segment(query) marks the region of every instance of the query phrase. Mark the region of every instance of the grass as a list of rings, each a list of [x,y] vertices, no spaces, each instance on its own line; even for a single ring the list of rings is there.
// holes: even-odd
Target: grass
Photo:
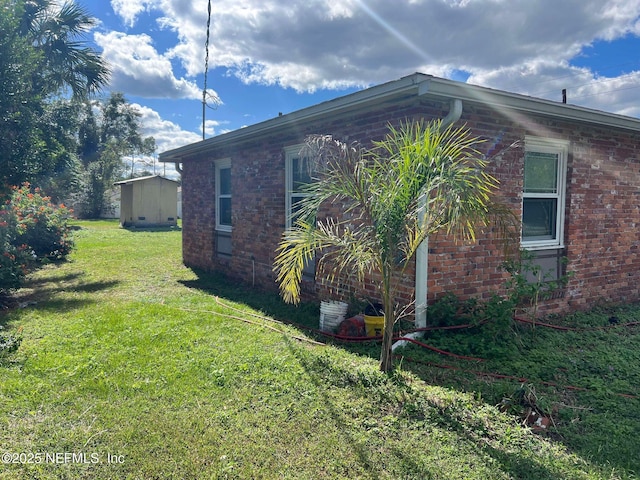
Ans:
[[[615,308],[601,308],[587,314],[578,314],[555,320],[557,324],[579,329],[575,331],[565,331],[542,327],[516,325],[492,349],[488,347],[475,355],[486,359],[482,363],[436,358],[433,354],[411,347],[402,352],[410,359],[411,371],[424,378],[437,378],[438,384],[461,390],[480,393],[487,402],[494,404],[502,403],[511,413],[522,413],[525,409],[515,399],[524,390],[530,394],[530,405],[553,419],[546,437],[566,445],[583,457],[622,471],[638,473],[640,466],[639,434],[640,378],[640,305]],[[444,350],[461,353],[475,353],[459,342],[452,333],[444,333],[430,335],[425,341]],[[609,320],[614,312],[620,322],[610,326]],[[478,336],[471,333],[465,336],[468,343]],[[510,376],[506,380],[495,374]]]
[[[76,234],[77,250],[68,262],[49,266],[32,276],[27,287],[17,293],[16,306],[0,313],[0,323],[11,333],[22,327],[23,341],[18,351],[0,362],[0,452],[19,462],[0,464],[0,479],[103,479],[348,478],[397,479],[594,479],[631,478],[638,463],[637,451],[627,466],[618,457],[592,451],[600,440],[604,451],[634,447],[622,445],[628,440],[637,441],[637,422],[625,425],[638,399],[611,404],[607,395],[597,396],[600,390],[613,389],[614,383],[605,376],[606,386],[565,399],[580,420],[566,419],[567,437],[544,438],[521,426],[514,416],[501,413],[494,405],[505,388],[500,382],[428,366],[434,359],[421,350],[405,350],[423,363],[405,361],[390,377],[377,372],[377,346],[319,345],[302,330],[266,319],[271,316],[306,324],[317,323],[317,306],[286,307],[271,294],[248,290],[215,276],[189,270],[181,264],[179,231],[123,231],[114,221],[82,222]],[[587,368],[614,339],[608,338],[589,337],[588,355],[575,359]],[[637,356],[614,366],[617,382],[637,383]],[[596,439],[588,423],[605,422],[615,428]],[[507,373],[505,360],[485,367]],[[608,400],[595,408],[584,394]],[[510,367],[515,372],[527,356],[525,351]],[[585,433],[584,445],[566,440]],[[627,331],[628,343],[619,350],[636,347]],[[547,334],[539,327],[533,334],[537,339]],[[444,346],[451,340],[434,338]],[[518,331],[524,344],[530,338]],[[559,348],[553,343],[547,353]]]

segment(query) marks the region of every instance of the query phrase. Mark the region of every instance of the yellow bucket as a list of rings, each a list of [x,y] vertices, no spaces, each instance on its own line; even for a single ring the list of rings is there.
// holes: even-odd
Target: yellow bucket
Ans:
[[[381,336],[384,330],[384,316],[374,316],[364,315],[366,334],[368,337],[372,337]]]

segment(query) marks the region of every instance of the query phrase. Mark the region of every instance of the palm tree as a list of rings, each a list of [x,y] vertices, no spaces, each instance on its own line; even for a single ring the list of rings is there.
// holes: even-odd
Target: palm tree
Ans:
[[[305,264],[318,254],[320,266],[328,266],[333,275],[354,274],[360,280],[369,277],[378,278],[385,319],[380,365],[381,370],[386,372],[392,370],[392,354],[393,328],[398,317],[397,297],[399,282],[414,258],[420,244],[432,234],[442,231],[461,239],[474,240],[477,225],[489,223],[492,212],[490,194],[497,188],[498,180],[484,172],[486,162],[476,147],[481,140],[472,136],[467,128],[444,127],[440,121],[429,122],[416,121],[405,123],[397,129],[391,126],[385,139],[375,143],[371,149],[345,145],[328,137],[314,137],[307,140],[307,153],[314,167],[316,180],[305,190],[308,195],[301,200],[294,225],[284,233],[277,251],[274,266],[283,299],[291,303],[299,302],[302,271]],[[326,201],[343,205],[343,215],[339,218],[321,216]]]
[[[97,92],[108,83],[110,71],[106,64],[99,54],[78,40],[95,25],[95,19],[91,17],[85,9],[72,1],[68,1],[59,6],[52,0],[31,0],[24,3],[24,8],[20,26],[20,34],[27,38],[41,54],[42,65],[36,88],[43,95],[55,94],[66,87],[70,88],[74,96],[83,97]]]

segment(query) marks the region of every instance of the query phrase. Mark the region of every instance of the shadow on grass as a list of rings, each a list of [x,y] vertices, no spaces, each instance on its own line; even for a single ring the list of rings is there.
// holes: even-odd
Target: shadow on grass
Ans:
[[[193,269],[194,273],[198,276],[198,280],[179,281],[185,287],[199,290],[209,294],[218,296],[234,302],[242,303],[273,318],[284,322],[297,324],[309,328],[317,328],[319,319],[319,304],[311,302],[302,302],[297,306],[285,303],[275,292],[252,287],[230,280],[222,273],[211,273]]]
[[[327,387],[334,383],[337,388],[352,385],[354,390],[370,397],[371,411],[364,413],[380,422],[377,428],[384,432],[387,427],[384,412],[397,409],[399,416],[423,422],[427,419],[435,426],[456,436],[451,440],[464,446],[461,451],[474,451],[480,459],[484,456],[493,458],[501,472],[510,478],[545,480],[570,480],[572,473],[563,474],[545,463],[548,459],[536,459],[535,455],[528,457],[523,456],[521,450],[528,447],[514,448],[506,443],[504,449],[497,448],[482,440],[483,433],[487,427],[483,420],[475,419],[467,410],[470,406],[444,407],[435,398],[430,398],[410,385],[402,375],[391,374],[385,377],[372,376],[366,373],[351,371],[349,366],[337,364],[327,356],[314,356],[294,345],[290,338],[285,338],[291,352],[297,358],[310,380],[316,385],[323,396],[323,401],[340,433],[355,450],[359,463],[371,478],[380,478],[379,461],[381,445],[369,445],[362,437],[361,432],[352,432],[348,426],[354,424],[334,398],[340,398],[326,395]],[[424,456],[420,449],[400,448],[391,440],[384,447],[395,462],[384,461],[385,464],[396,463],[408,478],[440,478],[442,465],[433,464],[429,459],[431,452]],[[427,441],[423,448],[433,448],[439,444]],[[397,394],[398,390],[404,392],[400,398]],[[395,388],[388,389],[387,382]],[[442,445],[445,450],[452,445]],[[451,455],[450,461],[455,461]]]
[[[310,337],[323,342],[332,343],[347,351],[375,359],[379,358],[380,346],[376,343],[357,343],[335,342],[322,335],[305,329],[318,329],[319,307],[317,303],[308,302],[295,306],[284,303],[276,292],[255,288],[230,280],[224,274],[194,270],[199,279],[181,282],[184,286],[202,291],[232,301],[244,304],[273,318],[300,326]],[[484,453],[492,457],[503,466],[503,470],[515,476],[514,478],[561,478],[544,465],[531,459],[486,445],[482,447]],[[433,373],[417,365],[404,363],[402,368],[407,369],[426,382],[461,391],[459,385],[444,376],[438,381],[434,381]],[[466,426],[444,412],[442,416],[441,423],[450,429],[465,435]],[[593,457],[593,452],[574,449],[575,453],[586,455],[594,465],[601,464],[606,471],[611,463],[606,459]],[[396,452],[396,456],[403,457],[402,461],[408,464],[415,462],[415,457],[405,452]],[[368,467],[370,461],[369,452],[361,451],[359,455],[363,464]],[[337,423],[341,421],[340,413],[337,409],[335,413]],[[310,375],[313,370],[305,366]],[[409,468],[418,468],[418,463]],[[620,465],[623,470],[628,467]]]
[[[291,324],[301,329],[306,335],[315,340],[337,346],[352,353],[378,360],[380,356],[380,340],[357,342],[342,341],[328,336],[319,331],[320,306],[318,301],[301,301],[299,305],[286,304],[275,291],[269,291],[258,288],[252,288],[248,285],[231,280],[225,274],[218,272],[212,273],[196,269],[191,270],[198,276],[197,280],[179,281],[182,285],[235,302],[244,304],[274,319]]]
[[[40,275],[37,277],[31,277],[24,283],[24,288],[35,288],[52,283],[69,283],[76,280],[80,278],[84,275],[82,272],[74,272],[66,274],[62,276],[55,272],[49,275]]]
[[[326,392],[326,379],[318,373],[322,369],[319,370],[316,365],[307,358],[300,349],[293,345],[290,338],[284,336],[284,340],[293,356],[297,358],[309,378],[323,397],[323,405],[328,409],[336,429],[349,445],[352,445],[361,466],[367,473],[369,478],[376,479],[380,479],[380,469],[378,465],[378,457],[381,453],[372,448],[368,448],[360,441],[356,437],[347,426],[352,424],[351,420],[345,413]]]
[[[183,229],[179,226],[151,226],[147,227],[141,226],[140,227],[132,226],[127,225],[122,227],[121,228],[129,232],[135,233],[150,232],[165,232],[180,231]]]
[[[16,291],[14,295],[4,298],[5,311],[35,307],[41,310],[60,312],[73,310],[97,302],[90,298],[60,298],[59,294],[72,292],[79,293],[94,293],[117,286],[120,282],[116,280],[108,281],[82,282],[83,274],[76,272],[60,275],[55,273],[29,279],[20,290]]]

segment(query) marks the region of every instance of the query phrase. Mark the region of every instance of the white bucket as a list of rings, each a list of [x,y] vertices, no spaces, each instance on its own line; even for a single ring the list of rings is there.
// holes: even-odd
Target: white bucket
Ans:
[[[337,301],[322,301],[320,307],[320,330],[329,332],[333,332],[339,325],[345,319],[348,307],[348,303]]]

